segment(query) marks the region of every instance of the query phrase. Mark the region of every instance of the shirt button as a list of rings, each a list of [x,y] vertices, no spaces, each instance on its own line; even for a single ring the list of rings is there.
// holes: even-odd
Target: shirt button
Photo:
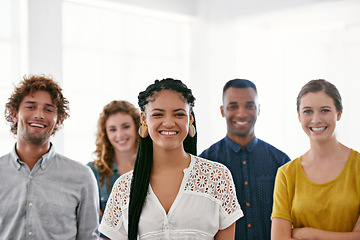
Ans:
[[[244,164],[242,165],[246,165],[247,162],[245,161],[241,162]]]
[[[246,225],[249,227],[247,228],[251,228],[251,224]]]
[[[33,178],[32,174],[31,176],[30,174],[29,179],[32,180]]]
[[[31,207],[32,207],[32,203],[29,203],[28,206]]]
[[[249,207],[250,205],[250,203],[246,203],[246,206]]]
[[[245,180],[244,185],[248,185],[248,181],[246,181]]]
[[[29,232],[28,235],[30,236],[34,233],[31,232]]]

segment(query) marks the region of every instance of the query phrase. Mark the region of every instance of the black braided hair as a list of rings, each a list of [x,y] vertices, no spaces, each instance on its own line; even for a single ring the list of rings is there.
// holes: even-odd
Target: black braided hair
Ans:
[[[153,149],[152,140],[149,135],[145,138],[140,138],[139,143],[137,156],[134,168],[130,192],[128,234],[128,240],[137,240],[138,226],[140,217],[149,186],[151,171],[153,163]],[[138,103],[141,111],[145,111],[145,108],[148,102],[152,100],[153,95],[163,90],[172,90],[182,94],[184,98],[190,106],[190,112],[194,119],[193,125],[196,128],[195,116],[193,110],[195,98],[192,94],[192,91],[183,83],[179,80],[168,78],[161,80],[155,80],[155,82],[147,87],[145,91],[140,92],[138,98]],[[197,134],[193,137],[187,136],[183,142],[184,150],[193,155],[197,155]]]

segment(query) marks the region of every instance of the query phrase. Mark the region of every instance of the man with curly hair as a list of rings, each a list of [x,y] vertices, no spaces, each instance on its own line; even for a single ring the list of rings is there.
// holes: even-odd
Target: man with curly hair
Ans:
[[[11,132],[17,137],[17,141],[12,151],[0,158],[0,239],[98,239],[98,213],[99,205],[97,183],[90,169],[82,164],[67,158],[55,152],[55,149],[49,138],[59,129],[65,119],[69,117],[69,103],[63,96],[61,87],[50,77],[42,75],[29,75],[24,78],[15,89],[6,105],[5,116],[11,127]]]

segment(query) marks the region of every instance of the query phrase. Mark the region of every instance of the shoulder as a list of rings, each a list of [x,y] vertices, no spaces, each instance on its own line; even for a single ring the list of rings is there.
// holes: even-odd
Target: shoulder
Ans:
[[[111,193],[111,197],[108,199],[111,201],[118,202],[116,203],[120,204],[120,208],[122,209],[128,205],[130,200],[130,191],[132,178],[133,174],[133,170],[131,171],[126,173],[120,176],[115,182],[112,188]]]
[[[61,171],[63,174],[68,172],[71,173],[77,172],[76,173],[77,177],[81,177],[82,176],[84,177],[89,175],[93,176],[93,174],[89,166],[86,165],[80,162],[73,160],[58,153],[56,153],[55,152],[53,161],[54,160],[57,167],[59,167],[59,171],[61,168]]]
[[[266,152],[266,154],[273,158],[278,159],[279,163],[280,161],[284,162],[283,161],[287,162],[291,160],[290,159],[288,155],[274,146],[260,139],[258,139],[258,147],[262,149],[262,151]]]
[[[86,165],[90,167],[91,168],[95,168],[95,162],[93,161],[91,161],[86,164]]]
[[[224,139],[226,138],[224,138],[213,144],[208,148],[203,151],[199,156],[201,157],[208,158],[209,158],[211,161],[213,156],[217,156],[221,150],[222,149],[225,147],[225,143]]]
[[[232,185],[233,183],[232,176],[228,168],[224,165],[220,163],[212,161],[199,157],[193,156],[194,160],[193,166],[190,170],[189,179],[189,183],[190,185],[194,184],[193,189],[194,190],[205,193],[215,193],[211,190],[216,190],[218,185],[224,184],[228,185],[228,184]]]
[[[353,149],[352,148],[350,154],[349,158],[349,162],[350,160],[352,165],[353,163],[354,167],[354,168],[359,169],[360,167],[360,153],[357,151]]]
[[[350,158],[353,158],[357,160],[358,161],[360,161],[360,153],[357,151],[353,149],[351,149]]]
[[[301,166],[300,160],[301,162],[301,157],[299,157],[293,160],[288,162],[280,167],[279,168],[279,172],[281,172],[285,174],[286,175],[291,175],[296,173],[298,165],[299,166]]]
[[[120,192],[126,195],[129,195],[130,193],[131,181],[132,183],[133,170],[130,171],[126,173],[121,175],[115,182],[113,186],[113,191],[116,192]]]
[[[194,158],[194,168],[198,168],[201,169],[201,173],[206,173],[211,169],[220,169],[225,172],[230,170],[223,164],[218,162],[215,162],[211,160],[209,160],[200,156],[193,156]]]
[[[17,168],[13,162],[15,162],[15,160],[12,160],[11,155],[10,153],[7,154],[0,157],[0,179],[5,179],[9,177],[12,173],[13,172],[9,170],[15,169],[14,170]]]
[[[193,156],[194,163],[190,171],[188,180],[185,186],[185,192],[202,196],[210,199],[220,205],[223,210],[229,214],[239,211],[240,207],[237,200],[235,188],[233,180],[230,172],[228,168],[222,164],[198,157]]]
[[[92,170],[95,175],[98,174],[99,174],[99,170],[98,167],[95,167],[95,162],[93,161],[89,162],[85,165],[87,166]]]
[[[8,153],[0,157],[0,165],[8,164],[10,159],[11,159],[11,153]]]
[[[258,144],[262,147],[266,148],[268,151],[276,153],[282,155],[286,156],[288,155],[271,144],[260,139],[258,139]]]

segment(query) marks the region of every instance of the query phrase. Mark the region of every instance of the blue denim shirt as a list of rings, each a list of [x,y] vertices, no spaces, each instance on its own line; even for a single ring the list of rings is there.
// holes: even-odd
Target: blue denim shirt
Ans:
[[[10,153],[5,155],[0,158],[0,239],[42,239],[83,240],[98,239],[99,234],[98,229],[98,221],[99,207],[97,187],[95,179],[90,169],[86,166],[56,153],[52,145],[50,150],[38,160],[32,170],[23,162],[17,156],[15,148]]]
[[[274,182],[278,167],[291,160],[286,154],[269,144],[255,137],[248,145],[242,146],[234,142],[227,136],[211,146],[200,154],[201,157],[219,162],[228,167],[232,174],[236,189],[236,193],[241,207],[244,213],[244,217],[240,218],[236,223],[235,240],[270,240],[271,224],[270,216],[272,211]]]
[[[101,184],[100,186],[100,176],[98,168],[94,166],[94,162],[89,162],[87,165],[90,167],[94,174],[97,181],[99,194],[100,206],[101,212],[104,213],[106,205],[107,202],[113,186],[115,182],[120,176],[120,172],[118,171],[116,161],[114,157],[114,159],[112,169],[113,173],[110,177],[110,186],[106,185],[107,180],[107,176],[105,174],[104,179],[102,186]],[[100,233],[101,238],[105,238],[107,237]],[[99,222],[101,222],[102,218],[102,216],[99,217]]]

